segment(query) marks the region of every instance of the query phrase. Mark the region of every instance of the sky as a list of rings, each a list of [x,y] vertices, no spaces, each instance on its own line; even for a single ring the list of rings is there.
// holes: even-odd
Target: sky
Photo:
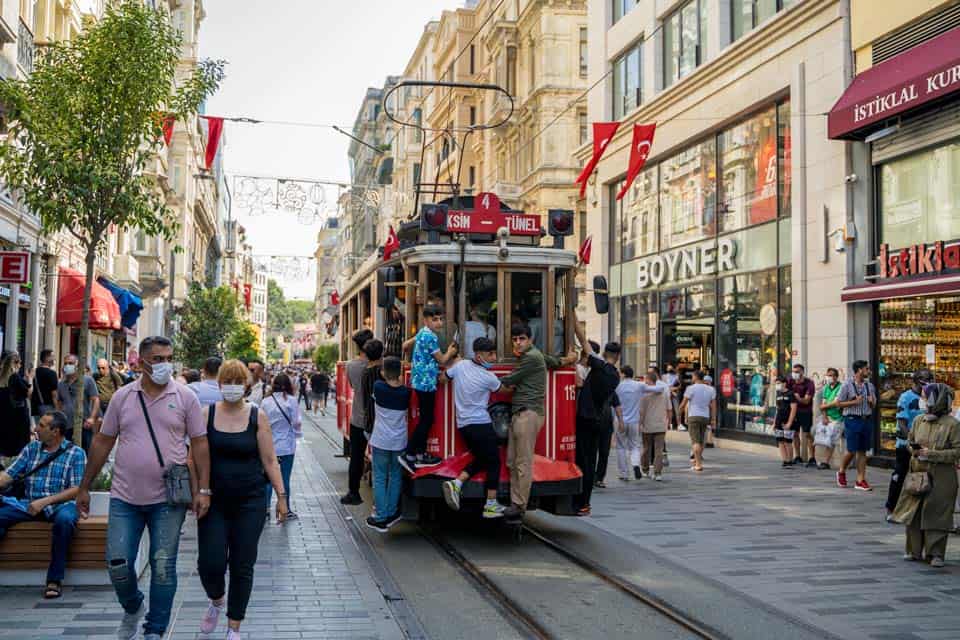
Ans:
[[[260,119],[340,125],[350,131],[367,87],[382,87],[387,75],[401,75],[428,21],[438,19],[442,10],[463,5],[461,0],[203,0],[206,16],[200,31],[200,57],[227,59],[227,76],[218,93],[208,100],[206,114],[220,116],[245,116]],[[349,139],[329,128],[311,128],[263,124],[253,125],[227,122],[225,126],[224,162],[228,175],[261,175],[350,181],[347,154]],[[232,213],[246,229],[256,256],[313,256],[319,225],[301,225],[295,214],[274,211],[252,216],[236,202]],[[293,268],[277,279],[288,298],[314,299],[315,271],[297,274]],[[335,190],[329,190],[325,199],[335,205]],[[273,267],[291,264],[274,260]],[[231,180],[231,189],[240,184]]]

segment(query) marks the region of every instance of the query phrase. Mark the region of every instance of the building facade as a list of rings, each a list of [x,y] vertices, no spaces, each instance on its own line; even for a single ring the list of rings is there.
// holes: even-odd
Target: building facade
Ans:
[[[856,219],[857,252],[855,261],[840,296],[867,335],[867,358],[876,363],[875,374],[880,393],[878,451],[892,456],[895,445],[897,396],[911,384],[911,373],[929,367],[938,379],[956,388],[960,383],[960,206],[956,195],[960,189],[960,3],[955,1],[917,0],[909,3],[855,0],[851,2],[851,40],[856,76],[829,113],[827,135],[856,150],[850,175],[856,175],[856,208],[861,214]]]
[[[818,380],[829,366],[846,372],[852,359],[867,350],[867,336],[858,329],[858,316],[839,299],[860,245],[847,240],[856,216],[848,175],[853,149],[826,137],[826,115],[852,76],[848,26],[842,3],[835,0],[779,0],[761,3],[744,0],[619,0],[589,3],[589,84],[588,121],[622,123],[588,185],[584,206],[597,260],[589,266],[589,274],[609,274],[612,313],[587,317],[588,334],[602,340],[619,340],[624,346],[623,362],[641,370],[648,365],[675,365],[686,377],[695,367],[712,371],[721,407],[720,427],[733,437],[771,439],[774,379],[799,362]],[[646,166],[621,199],[634,124],[655,122],[658,130]],[[589,158],[593,145],[587,140],[577,153],[582,165]]]
[[[257,329],[259,338],[258,342],[261,358],[266,358],[268,342],[267,338],[268,298],[268,288],[267,284],[268,278],[267,269],[263,266],[258,266],[254,272],[250,321]]]

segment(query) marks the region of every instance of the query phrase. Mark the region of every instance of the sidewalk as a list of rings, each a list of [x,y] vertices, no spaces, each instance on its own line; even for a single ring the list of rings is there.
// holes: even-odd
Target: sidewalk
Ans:
[[[274,523],[267,525],[261,538],[252,597],[242,629],[246,638],[293,639],[401,639],[402,633],[361,554],[336,509],[332,488],[308,446],[299,446],[292,482],[293,506],[301,519],[278,526]],[[61,599],[47,602],[40,598],[41,584],[33,588],[0,588],[0,611],[3,611],[0,639],[41,640],[66,637],[79,640],[113,640],[122,612],[111,588],[71,588],[68,584]],[[188,515],[178,561],[178,592],[168,638],[179,640],[199,638],[221,639],[226,633],[224,618],[216,633],[203,637],[196,629],[207,602],[196,572],[197,543],[196,530],[192,516]],[[141,590],[148,594],[149,568],[141,579]]]
[[[960,594],[960,537],[952,536],[948,546],[947,569],[936,571],[922,564],[903,562],[904,527],[885,523],[884,505],[890,471],[870,468],[867,476],[875,491],[867,493],[836,487],[834,472],[802,469],[782,470],[774,450],[769,454],[743,452],[719,448],[705,450],[704,473],[691,472],[688,459],[689,441],[681,434],[669,434],[670,465],[661,484],[646,479],[623,482],[617,479],[615,449],[607,476],[608,489],[594,490],[591,524],[748,597],[759,605],[841,637],[875,640],[942,640],[960,638],[960,610],[955,606]]]

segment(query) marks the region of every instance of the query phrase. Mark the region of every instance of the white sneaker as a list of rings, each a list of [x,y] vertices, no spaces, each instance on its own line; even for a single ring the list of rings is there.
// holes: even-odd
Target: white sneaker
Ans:
[[[662,475],[659,474],[655,474],[654,476],[654,480],[657,482],[662,482],[663,480]]]
[[[454,511],[459,511],[460,505],[461,487],[458,486],[454,480],[448,480],[442,484],[443,495],[447,505]]]
[[[142,602],[139,608],[135,613],[124,613],[120,626],[117,632],[117,636],[118,640],[132,640],[138,635],[139,627],[139,623],[146,613],[146,604]]]
[[[503,517],[506,507],[498,503],[488,504],[485,505],[482,515],[482,517],[486,519],[499,518]]]
[[[688,429],[686,425],[681,424],[678,428],[678,431],[684,431],[684,432],[688,431]]]

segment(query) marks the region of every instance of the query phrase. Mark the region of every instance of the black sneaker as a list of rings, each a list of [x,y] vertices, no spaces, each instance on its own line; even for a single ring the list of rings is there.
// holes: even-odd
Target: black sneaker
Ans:
[[[595,487],[598,488],[606,488],[606,485],[604,481],[600,480],[595,482]]]
[[[519,507],[511,504],[503,512],[503,517],[507,519],[512,519],[514,520],[522,518],[523,514],[523,510]]]
[[[795,462],[791,461],[783,461],[782,464],[782,468],[793,468]]]
[[[706,448],[715,448],[715,444],[712,442],[708,442],[704,445],[705,447]]]
[[[298,514],[297,513],[289,510],[286,516],[286,520],[298,520],[299,518]]]
[[[444,461],[440,458],[431,454],[425,453],[419,456],[415,464],[416,468],[428,467],[438,465]]]
[[[388,529],[402,520],[400,511],[378,522]]]
[[[793,459],[793,464],[797,464],[798,465],[803,464],[803,459],[798,456]]]
[[[410,454],[403,454],[398,457],[398,462],[408,473],[415,474],[418,459],[417,456]]]
[[[689,458],[690,460],[694,460],[695,458],[694,454],[691,452],[689,456]]]
[[[369,516],[366,520],[366,525],[370,528],[382,533],[386,533],[388,531],[388,527],[385,523],[385,521],[379,520],[373,517],[374,516]]]
[[[635,479],[641,479],[643,478],[643,474],[641,468],[638,466],[634,466],[633,469]]]
[[[353,493],[346,493],[340,500],[341,504],[348,505],[358,505],[363,503],[363,499],[359,494]]]
[[[831,468],[829,464],[827,463],[820,463],[818,468],[821,470],[830,470]]]
[[[818,465],[815,459],[811,458],[806,464],[807,469],[808,468],[812,468],[816,469]]]

